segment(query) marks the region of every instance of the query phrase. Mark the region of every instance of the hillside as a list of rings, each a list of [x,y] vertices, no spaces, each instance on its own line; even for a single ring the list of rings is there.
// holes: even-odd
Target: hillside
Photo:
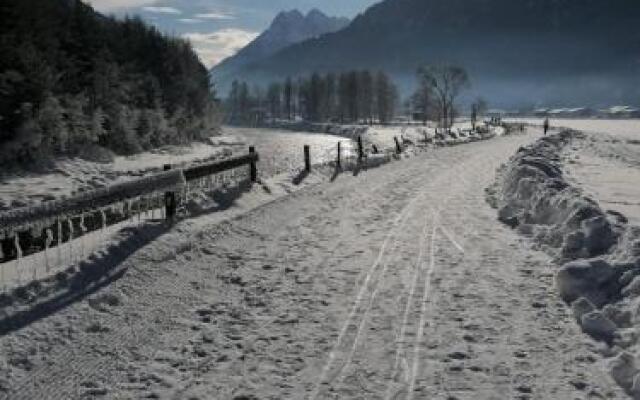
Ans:
[[[640,8],[635,0],[541,0],[533,2],[525,0],[385,0],[369,9],[344,30],[291,46],[265,60],[246,66],[233,77],[258,82],[305,73],[311,70],[334,70],[375,66],[392,72],[406,92],[410,88],[416,68],[423,63],[449,62],[465,66],[471,74],[476,91],[480,91],[496,105],[513,106],[519,102],[597,105],[640,102],[640,29]]]
[[[210,118],[212,109],[207,71],[189,45],[182,40],[166,36],[137,19],[118,20],[101,15],[79,0],[23,0],[0,3],[0,149],[0,164],[29,164],[49,156],[86,154],[87,147],[100,147],[127,154],[169,143],[186,142],[206,132],[217,123]]]
[[[266,58],[291,45],[313,38],[319,37],[325,34],[335,32],[346,27],[350,22],[349,18],[329,17],[317,9],[313,9],[306,16],[297,10],[282,12],[277,15],[268,29],[236,54],[228,58],[212,69],[211,74],[214,80],[221,85],[221,89],[224,94],[229,87],[234,75],[245,66],[260,62]]]

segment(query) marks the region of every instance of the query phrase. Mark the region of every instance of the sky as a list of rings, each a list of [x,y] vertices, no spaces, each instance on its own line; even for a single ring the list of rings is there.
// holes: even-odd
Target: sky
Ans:
[[[242,48],[268,27],[273,19],[280,11],[296,9],[306,13],[314,7],[331,16],[344,16],[353,18],[367,8],[381,0],[85,0],[100,12],[121,17],[127,15],[138,15],[164,32],[189,39],[206,67],[211,67]]]

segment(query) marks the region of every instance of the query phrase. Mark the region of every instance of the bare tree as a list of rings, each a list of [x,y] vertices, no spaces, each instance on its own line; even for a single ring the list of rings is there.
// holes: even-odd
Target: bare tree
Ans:
[[[434,66],[427,66],[421,67],[418,71],[418,75],[421,85],[428,89],[433,93],[439,109],[441,122],[446,129],[450,129],[454,115],[455,102],[462,91],[470,86],[468,75],[466,71],[460,67],[448,65],[438,65]]]
[[[423,124],[426,126],[429,119],[429,116],[432,111],[433,98],[431,86],[421,79],[418,88],[411,98],[410,102],[411,101],[414,111],[419,111]]]
[[[290,120],[292,119],[293,103],[294,91],[292,79],[288,76],[284,85],[284,106],[287,119]]]
[[[270,115],[273,120],[280,118],[281,114],[282,104],[282,86],[278,83],[272,83],[268,88],[266,97],[267,97],[268,108]]]
[[[488,106],[487,102],[483,98],[479,97],[472,103],[471,110],[471,120],[473,129],[475,130],[477,123],[478,119],[482,117],[484,113],[486,113]]]
[[[378,120],[381,124],[385,124],[392,119],[395,111],[397,99],[397,90],[395,86],[384,72],[381,71],[376,74],[375,81],[375,114],[377,114]]]

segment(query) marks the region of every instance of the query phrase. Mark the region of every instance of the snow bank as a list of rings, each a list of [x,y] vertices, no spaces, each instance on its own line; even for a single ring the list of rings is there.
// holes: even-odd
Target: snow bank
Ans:
[[[330,134],[347,138],[355,139],[359,136],[365,135],[369,130],[369,126],[357,125],[346,125],[334,123],[315,123],[304,121],[278,121],[269,125],[269,128],[291,130],[299,132],[306,132]]]
[[[499,219],[506,224],[523,232],[531,233],[538,242],[548,247],[560,249],[560,257],[565,260],[593,257],[608,254],[617,244],[625,228],[624,224],[612,215],[602,210],[596,202],[568,183],[563,175],[559,153],[579,132],[567,130],[555,135],[546,137],[526,148],[521,148],[518,152],[500,172],[497,186],[489,190],[493,204],[499,208]]]
[[[215,136],[207,138],[207,142],[212,146],[220,147],[223,146],[242,146],[246,145],[246,141],[243,137],[227,136]]]
[[[640,372],[636,367],[640,349],[640,228],[630,225],[624,216],[616,212],[604,211],[597,202],[569,183],[564,174],[561,154],[564,148],[574,141],[584,139],[584,135],[579,131],[565,130],[557,134],[544,137],[528,147],[521,148],[499,171],[496,184],[487,189],[488,201],[498,209],[498,218],[504,223],[529,236],[544,249],[552,253],[561,267],[556,276],[556,284],[560,297],[570,305],[577,321],[584,332],[595,340],[604,342],[603,356],[613,357],[609,369],[612,376],[633,398],[640,399]]]

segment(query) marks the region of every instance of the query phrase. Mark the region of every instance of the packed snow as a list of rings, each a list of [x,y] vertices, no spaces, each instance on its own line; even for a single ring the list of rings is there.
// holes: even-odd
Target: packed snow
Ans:
[[[258,185],[233,201],[228,208],[181,221],[172,228],[145,224],[126,240],[114,243],[101,257],[91,259],[42,292],[26,291],[23,297],[3,298],[0,348],[0,398],[208,398],[233,399],[331,398],[412,399],[441,398],[624,398],[595,352],[601,347],[580,336],[568,308],[556,299],[554,283],[555,268],[548,255],[497,221],[482,191],[493,182],[496,168],[541,133],[511,135],[465,145],[431,149],[381,167],[336,175],[329,169],[317,168],[297,185],[292,184],[293,173],[278,181]],[[631,381],[633,358],[619,357],[613,378]],[[608,334],[598,315],[589,316],[595,333]]]
[[[640,324],[640,229],[638,222],[637,184],[640,180],[638,151],[633,147],[636,139],[621,139],[620,135],[575,131],[562,128],[558,133],[542,138],[534,144],[520,149],[500,170],[496,184],[488,189],[488,198],[499,210],[498,214],[501,221],[526,235],[554,257],[559,266],[555,282],[560,296],[571,306],[575,319],[585,333],[601,344],[599,351],[609,362],[609,371],[614,380],[633,398],[640,399],[640,371],[636,360],[640,353],[640,342],[637,334]]]

